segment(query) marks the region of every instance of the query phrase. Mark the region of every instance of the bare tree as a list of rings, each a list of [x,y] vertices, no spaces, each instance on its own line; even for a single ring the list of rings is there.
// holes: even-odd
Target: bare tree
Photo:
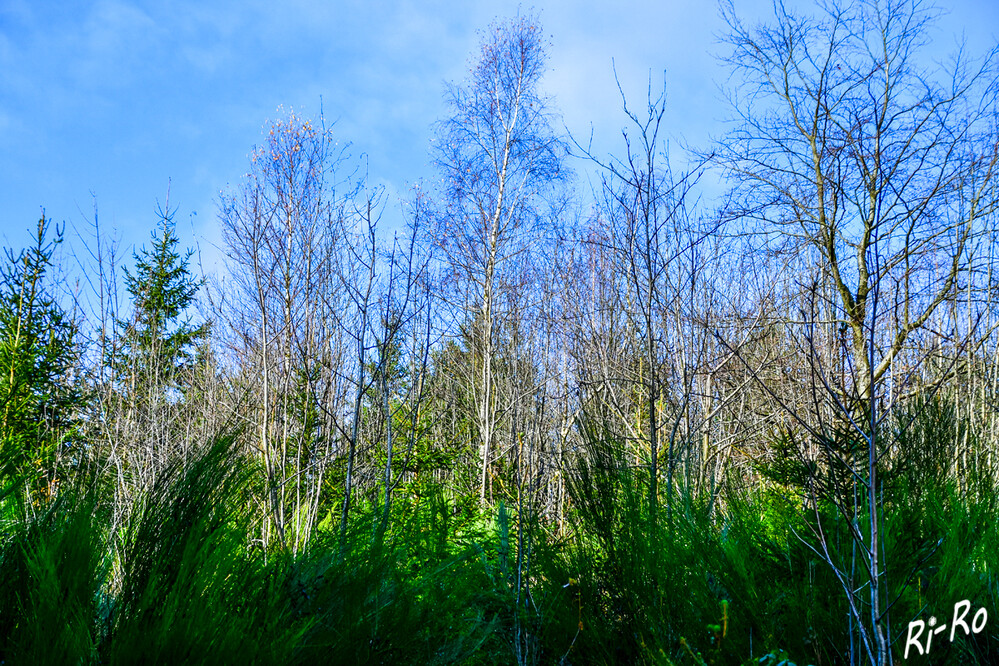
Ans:
[[[848,326],[855,395],[868,400],[911,335],[926,323],[967,269],[965,250],[999,202],[994,185],[998,158],[993,111],[997,88],[992,56],[977,65],[958,55],[949,71],[932,71],[919,47],[928,39],[928,13],[910,0],[827,3],[822,19],[803,18],[778,5],[775,24],[752,29],[743,25],[727,7],[732,53],[728,60],[739,78],[732,99],[740,123],[719,145],[717,157],[736,184],[730,216],[758,223],[755,229],[812,264],[837,322]],[[880,288],[895,324],[890,335],[870,335],[871,300]],[[872,339],[877,349],[866,348]]]
[[[509,313],[503,310],[502,290],[511,288],[516,265],[541,237],[545,196],[565,174],[562,162],[566,149],[553,131],[549,102],[540,95],[539,86],[546,64],[545,41],[536,19],[525,17],[494,25],[484,33],[480,56],[466,85],[449,87],[446,98],[453,114],[438,127],[437,164],[444,177],[444,206],[432,236],[446,257],[459,290],[454,303],[473,320],[477,362],[470,385],[474,393],[481,464],[480,501],[486,502],[490,463],[495,451],[501,408],[497,387],[498,334]]]
[[[359,442],[364,397],[368,388],[376,381],[376,377],[367,375],[367,360],[369,350],[377,344],[372,340],[376,317],[375,297],[377,270],[377,226],[380,218],[379,193],[373,193],[364,199],[354,210],[355,217],[360,223],[357,242],[348,244],[347,249],[353,269],[342,271],[339,275],[353,305],[354,321],[348,333],[356,347],[356,374],[353,381],[354,401],[350,416],[350,431],[341,430],[348,446],[344,492],[341,514],[341,543],[346,537],[354,480],[354,472]]]
[[[693,216],[692,189],[698,178],[698,169],[677,175],[673,172],[663,131],[666,102],[665,86],[655,95],[650,82],[645,105],[639,112],[630,107],[620,86],[623,110],[630,124],[623,132],[624,155],[602,159],[584,149],[585,155],[602,167],[604,172],[599,224],[605,227],[595,240],[604,245],[624,312],[627,344],[620,376],[629,376],[639,389],[642,404],[637,407],[644,430],[640,439],[648,444],[646,457],[649,471],[649,503],[654,514],[659,503],[660,463],[665,445],[667,509],[670,505],[680,450],[693,454],[693,440],[709,420],[699,413],[702,405],[712,412],[713,405],[699,401],[696,394],[702,380],[711,376],[705,371],[711,338],[696,304],[713,289],[707,277],[712,245],[705,241],[715,231]]]
[[[338,245],[344,237],[341,203],[334,190],[334,168],[343,161],[329,130],[290,114],[270,125],[265,145],[251,154],[251,169],[242,186],[222,198],[220,217],[234,293],[224,305],[222,317],[229,322],[233,335],[229,343],[244,368],[253,367],[259,375],[249,385],[257,413],[252,419],[257,449],[266,469],[266,493],[271,523],[280,542],[296,550],[307,538],[316,518],[319,492],[337,432],[337,423],[317,418],[317,414],[341,416],[346,387],[342,376],[328,371],[345,357],[339,316]],[[269,539],[268,527],[263,538]]]
[[[860,643],[871,664],[890,663],[890,640],[879,508],[881,443],[877,434],[886,397],[882,386],[896,361],[970,271],[967,250],[999,203],[995,186],[999,156],[994,110],[998,89],[994,53],[974,63],[959,53],[948,68],[933,68],[925,51],[932,16],[920,3],[909,0],[860,0],[822,3],[819,18],[800,17],[778,3],[774,23],[748,28],[736,18],[732,3],[725,7],[732,50],[728,60],[737,78],[732,100],[738,123],[718,146],[718,159],[735,183],[729,215],[760,235],[770,247],[797,259],[797,274],[811,276],[799,283],[799,319],[816,392],[864,445],[864,453],[846,460],[819,431],[812,431],[824,454],[846,465],[856,489],[852,500],[837,505],[853,527],[852,534],[865,574],[867,601],[862,600],[850,565],[833,557],[819,521],[817,549],[842,582]],[[838,372],[837,340],[845,333],[842,372]],[[802,426],[814,428],[816,423],[795,412]]]
[[[392,494],[406,474],[420,433],[419,422],[425,396],[424,389],[430,354],[433,318],[428,278],[429,256],[418,253],[423,220],[418,201],[406,239],[394,237],[386,262],[387,279],[383,285],[379,306],[380,325],[376,337],[378,388],[380,394],[386,456],[384,471],[384,493],[382,531],[387,530],[391,509]],[[406,425],[405,454],[400,464],[394,467],[395,439],[394,422],[401,418]]]

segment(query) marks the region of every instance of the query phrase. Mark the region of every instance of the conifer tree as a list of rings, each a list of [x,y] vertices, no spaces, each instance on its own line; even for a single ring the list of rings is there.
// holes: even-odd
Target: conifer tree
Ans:
[[[134,254],[134,270],[125,269],[125,287],[133,309],[128,319],[117,319],[117,343],[108,347],[113,349],[112,367],[117,396],[114,400],[116,439],[132,442],[124,450],[135,481],[141,486],[147,486],[177,457],[189,458],[191,441],[187,435],[192,417],[187,411],[194,370],[209,330],[209,323],[195,324],[188,311],[204,281],[192,276],[189,265],[193,250],[180,251],[172,215],[168,208],[161,210],[150,248],[143,247]]]
[[[131,390],[159,392],[170,388],[183,390],[181,375],[194,364],[198,344],[208,335],[208,323],[194,325],[188,311],[204,281],[191,276],[189,265],[193,250],[180,253],[172,212],[161,211],[157,229],[152,232],[152,249],[143,248],[134,254],[135,266],[134,271],[125,270],[125,285],[133,306],[131,320],[118,320],[121,336],[120,357],[121,367],[130,369]]]
[[[73,430],[75,408],[79,406],[80,394],[70,379],[77,357],[75,338],[77,327],[52,294],[49,282],[54,252],[63,239],[59,228],[49,240],[50,221],[42,215],[31,246],[15,254],[13,250],[7,250],[5,264],[0,270],[0,448],[0,497],[24,487],[35,500],[50,495],[56,488],[59,462]]]

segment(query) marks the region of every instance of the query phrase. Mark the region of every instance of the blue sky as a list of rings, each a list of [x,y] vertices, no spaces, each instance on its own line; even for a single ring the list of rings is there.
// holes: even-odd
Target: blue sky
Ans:
[[[316,118],[321,110],[354,155],[367,154],[371,180],[386,187],[393,211],[415,182],[434,177],[429,152],[432,124],[446,112],[441,98],[445,81],[462,81],[478,42],[477,32],[493,20],[533,6],[552,42],[546,87],[573,133],[588,138],[592,126],[597,151],[618,149],[623,118],[611,68],[612,57],[626,93],[637,102],[644,96],[648,76],[667,75],[669,107],[666,123],[670,139],[702,146],[721,132],[726,110],[717,88],[727,73],[712,56],[720,51],[716,37],[723,27],[714,2],[511,2],[236,0],[161,0],[157,2],[0,0],[0,243],[20,247],[44,206],[47,216],[85,230],[96,201],[103,229],[115,228],[128,258],[131,245],[146,242],[168,190],[183,241],[200,247],[209,265],[217,254],[216,204],[220,190],[238,183],[266,122],[280,116],[279,106]],[[949,48],[963,31],[971,53],[981,53],[995,43],[999,29],[999,1],[952,0],[934,40]],[[738,0],[737,12],[749,21],[767,16],[771,5],[763,0]]]

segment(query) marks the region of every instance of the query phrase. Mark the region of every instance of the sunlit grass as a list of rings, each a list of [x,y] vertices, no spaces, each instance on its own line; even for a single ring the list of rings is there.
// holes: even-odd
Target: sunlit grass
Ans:
[[[377,496],[360,499],[345,532],[332,520],[322,522],[309,544],[296,553],[258,546],[254,494],[259,492],[259,469],[246,461],[232,437],[218,439],[187,467],[170,468],[138,504],[120,533],[111,534],[106,486],[93,481],[68,488],[41,510],[32,510],[9,495],[1,504],[0,660],[4,663],[207,664],[516,663],[611,664],[615,663],[744,664],[781,653],[799,664],[841,662],[850,639],[843,589],[807,541],[815,515],[776,483],[727,493],[722,508],[709,512],[706,502],[677,486],[667,515],[662,496],[653,508],[643,470],[618,464],[620,449],[612,438],[592,436],[573,481],[567,527],[561,534],[538,515],[501,504],[476,509],[442,488],[424,487],[419,497],[397,496],[387,525]],[[884,531],[893,634],[903,632],[909,619],[928,612],[945,612],[962,599],[994,609],[998,590],[990,559],[999,545],[994,518],[997,499],[992,477],[968,479],[963,490],[950,478],[909,473],[897,484],[921,483],[918,501],[886,502]],[[996,649],[982,635],[938,646],[940,658],[990,664]],[[827,505],[818,507],[834,557],[847,557],[850,547],[843,522]]]

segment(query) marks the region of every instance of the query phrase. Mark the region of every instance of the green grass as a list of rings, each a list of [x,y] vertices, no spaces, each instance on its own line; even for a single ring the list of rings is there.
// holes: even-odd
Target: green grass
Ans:
[[[137,503],[124,528],[111,534],[108,486],[83,479],[43,507],[30,507],[9,492],[0,504],[0,662],[7,664],[617,664],[749,664],[781,653],[799,663],[847,663],[850,637],[845,594],[828,565],[813,552],[816,512],[805,507],[796,488],[772,482],[739,491],[733,483],[715,510],[681,486],[652,506],[645,470],[625,466],[622,446],[612,437],[590,432],[571,484],[570,530],[559,534],[526,504],[475,509],[443,488],[424,487],[419,498],[398,494],[387,527],[377,500],[359,502],[343,539],[339,526],[328,522],[298,555],[258,546],[261,471],[240,453],[234,437],[218,438],[187,468],[171,467]],[[947,615],[958,600],[969,599],[975,607],[996,608],[997,494],[993,475],[983,467],[970,471],[958,485],[952,475],[899,466],[885,492],[883,526],[894,650],[900,659],[908,620]],[[996,663],[999,655],[988,633],[936,644],[929,657],[912,663]],[[913,454],[928,459],[950,430],[947,412],[929,410],[913,428],[895,435]],[[851,545],[843,518],[827,503],[817,507],[833,558],[848,562]]]

